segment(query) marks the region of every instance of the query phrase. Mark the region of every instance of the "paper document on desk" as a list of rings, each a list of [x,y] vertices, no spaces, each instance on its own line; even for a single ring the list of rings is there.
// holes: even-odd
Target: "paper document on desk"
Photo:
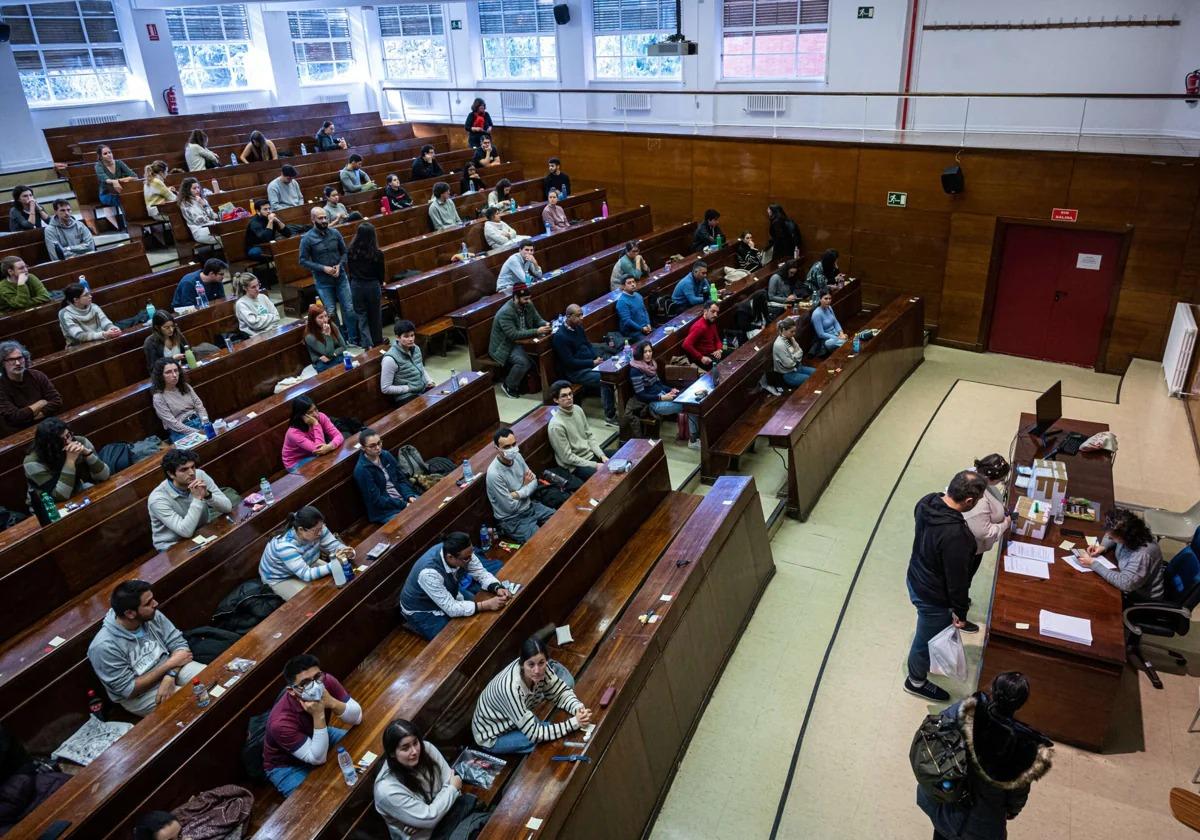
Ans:
[[[1100,565],[1109,570],[1112,571],[1116,570],[1116,566],[1113,563],[1103,556],[1098,555],[1093,558],[1094,564]]]
[[[1039,631],[1041,635],[1090,646],[1092,642],[1091,622],[1087,619],[1055,613],[1047,610],[1041,610],[1039,616]]]
[[[1050,546],[1018,541],[1009,541],[1005,550],[1007,555],[1048,563],[1054,563],[1054,549]]]
[[[1062,559],[1070,566],[1077,571],[1083,573],[1092,573],[1093,570],[1080,564],[1076,559],[1074,555],[1065,555]]]
[[[1005,555],[1003,563],[1005,571],[1037,578],[1049,579],[1049,569],[1048,564],[1026,558]]]

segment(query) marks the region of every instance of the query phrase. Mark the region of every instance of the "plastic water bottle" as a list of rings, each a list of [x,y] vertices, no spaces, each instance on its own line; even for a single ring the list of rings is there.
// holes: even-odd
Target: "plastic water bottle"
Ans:
[[[546,222],[545,227],[545,232],[547,236],[551,235],[552,231],[551,226],[549,222]]]
[[[601,217],[607,220],[609,213],[608,206],[606,201],[603,201],[601,209]]]
[[[474,475],[469,459],[464,459],[462,466],[463,479],[468,482],[473,481]]]
[[[149,319],[153,319],[156,312],[156,308],[151,300],[147,300],[146,306],[145,308]]]
[[[61,516],[53,499],[48,493],[43,491],[40,495],[43,507],[50,522],[54,522],[59,520]]]
[[[189,346],[185,351],[185,361],[189,369],[196,369],[198,366],[198,362],[192,349]]]
[[[211,440],[216,437],[216,433],[215,428],[211,421],[205,421],[203,424],[203,431],[207,439]]]
[[[341,562],[343,572],[347,581],[353,579],[354,575],[354,569],[349,559],[343,559]]]
[[[345,370],[351,370],[353,367],[353,360],[350,353],[347,349],[343,354],[343,363]]]
[[[510,212],[516,212],[518,208],[518,204],[515,198],[511,198],[510,201]]]
[[[1066,496],[1061,496],[1057,498],[1053,517],[1055,525],[1060,526],[1064,524],[1065,520],[1065,508]]]
[[[853,351],[856,355],[860,352],[861,346],[861,342],[859,336],[855,335],[853,342]]]
[[[83,288],[85,292],[90,292],[90,287],[87,280],[85,275],[81,274],[78,278],[78,282]]]
[[[208,305],[208,301],[205,289],[201,281],[198,280],[195,285],[196,308],[206,308]]]
[[[450,390],[453,392],[459,389],[458,375],[456,369],[451,369],[450,374]]]
[[[715,239],[715,244],[718,249],[724,246],[724,238],[722,234],[718,234]]]
[[[88,690],[87,695],[87,704],[90,715],[98,720],[103,720],[103,702],[94,690]]]
[[[210,697],[207,689],[199,677],[193,679],[192,684],[192,689],[197,707],[202,708],[206,708],[210,703]]]
[[[234,344],[233,339],[229,336],[225,336],[224,342],[227,350],[230,354],[234,352]]]
[[[271,484],[266,477],[261,477],[259,488],[264,500],[268,505],[273,504],[275,500]]]
[[[464,241],[461,245],[460,254],[462,261],[466,261],[469,259],[470,253],[467,245]]]
[[[479,546],[485,552],[491,549],[491,537],[489,528],[485,525],[480,527]]]
[[[358,777],[353,762],[345,748],[338,746],[337,752],[338,763],[345,781],[348,786],[353,786],[356,782]]]
[[[630,365],[632,358],[632,350],[629,339],[626,339],[624,345],[622,352],[622,360],[624,365]]]
[[[233,152],[230,152],[230,165],[236,167],[238,163],[237,155]]]
[[[306,144],[302,142],[300,146],[301,155],[305,157],[308,153],[308,150]]]

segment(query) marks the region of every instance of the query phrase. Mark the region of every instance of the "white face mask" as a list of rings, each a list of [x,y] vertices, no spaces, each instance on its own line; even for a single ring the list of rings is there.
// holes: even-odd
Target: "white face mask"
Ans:
[[[301,699],[306,701],[313,702],[321,700],[323,697],[325,687],[323,682],[314,682],[306,687],[301,693]]]
[[[501,454],[507,459],[512,460],[519,452],[519,445],[514,445],[512,446],[501,450]]]

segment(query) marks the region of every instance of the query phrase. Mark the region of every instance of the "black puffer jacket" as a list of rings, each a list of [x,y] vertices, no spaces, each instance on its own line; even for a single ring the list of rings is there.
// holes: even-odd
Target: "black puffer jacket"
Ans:
[[[975,541],[961,513],[949,507],[943,500],[941,493],[931,493],[920,500],[914,509],[915,533],[907,576],[909,586],[918,599],[926,603],[951,608],[956,616],[965,619],[968,609],[971,561],[976,551]]]

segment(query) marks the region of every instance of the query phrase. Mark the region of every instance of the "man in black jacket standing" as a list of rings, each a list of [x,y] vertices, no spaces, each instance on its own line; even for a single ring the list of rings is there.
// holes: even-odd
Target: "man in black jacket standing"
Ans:
[[[910,693],[931,701],[944,702],[950,699],[948,692],[928,680],[930,660],[927,646],[930,640],[952,623],[964,632],[977,632],[979,627],[966,619],[969,603],[970,569],[975,550],[974,539],[964,520],[963,513],[971,510],[986,491],[986,481],[975,471],[963,471],[954,476],[945,494],[931,493],[920,500],[914,509],[915,533],[907,574],[907,584],[910,598],[917,610],[917,626],[908,657],[908,674],[903,688]]]

